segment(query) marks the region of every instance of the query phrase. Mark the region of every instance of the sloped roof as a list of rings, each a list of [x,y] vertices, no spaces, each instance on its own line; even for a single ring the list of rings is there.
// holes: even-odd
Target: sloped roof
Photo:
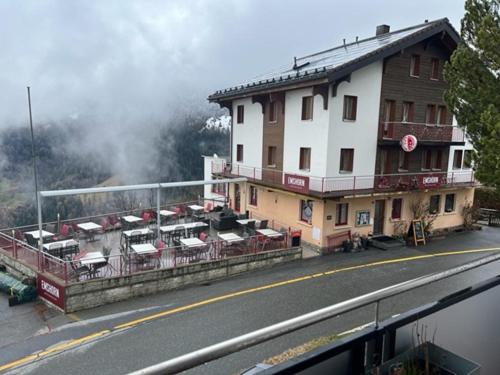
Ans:
[[[269,89],[282,87],[305,81],[326,78],[331,82],[377,60],[391,55],[402,49],[417,43],[441,32],[446,32],[457,45],[461,38],[446,18],[425,23],[347,44],[309,55],[298,58],[293,66],[262,75],[233,87],[217,91],[208,98],[211,102],[247,95]]]

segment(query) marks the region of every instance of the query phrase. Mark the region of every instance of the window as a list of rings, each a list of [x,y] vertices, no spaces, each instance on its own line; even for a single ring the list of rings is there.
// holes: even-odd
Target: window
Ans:
[[[436,122],[436,106],[434,105],[428,105],[427,108],[426,112],[426,116],[425,120],[426,124],[435,124]]]
[[[432,59],[431,60],[431,72],[430,79],[433,80],[438,80],[439,72],[439,59],[434,58]]]
[[[300,200],[300,220],[304,222],[310,223],[312,222],[313,206],[313,201],[311,200]]]
[[[420,56],[418,55],[413,55],[411,56],[410,65],[410,76],[415,77],[419,77],[420,73]]]
[[[409,166],[409,153],[406,152],[402,150],[400,150],[399,153],[399,160],[398,167],[399,171],[407,171]]]
[[[432,165],[432,150],[428,149],[423,151],[423,156],[422,169],[429,170],[431,169]]]
[[[340,172],[352,172],[353,170],[353,163],[354,149],[341,149],[340,158]]]
[[[447,118],[447,110],[446,106],[440,106],[438,107],[436,123],[439,124],[446,124]]]
[[[272,123],[277,122],[277,102],[270,102],[269,105],[269,122]]]
[[[356,120],[357,104],[357,96],[349,96],[345,95],[344,98],[343,119],[343,120],[354,121]]]
[[[218,183],[216,184],[212,184],[212,193],[220,195],[226,195],[226,184],[222,183]]]
[[[446,194],[445,201],[445,212],[453,212],[455,209],[455,194],[453,193],[451,194]]]
[[[242,144],[238,144],[237,146],[237,150],[236,161],[239,162],[243,162],[243,146]]]
[[[402,202],[402,198],[392,199],[392,205],[391,218],[394,219],[401,219]]]
[[[396,103],[394,100],[386,100],[384,106],[384,122],[393,122],[395,121],[395,117]]]
[[[466,150],[464,151],[463,164],[463,168],[466,169],[470,169],[472,166],[472,150]]]
[[[257,206],[257,189],[256,187],[251,185],[250,188],[250,200],[249,204],[255,206]]]
[[[302,170],[308,171],[310,170],[310,166],[311,150],[310,148],[300,148],[300,152],[299,169]]]
[[[237,122],[238,124],[242,124],[244,121],[244,106],[242,105],[238,105],[237,108]]]
[[[267,165],[270,167],[275,167],[276,165],[276,146],[269,146],[268,149],[268,158]]]
[[[413,122],[414,114],[414,103],[412,102],[403,102],[402,113],[402,122]]]
[[[437,150],[436,153],[436,157],[435,155],[433,166],[433,170],[441,170],[442,168],[442,150]]]
[[[440,195],[432,195],[430,198],[429,209],[429,213],[432,214],[438,214],[440,210]]]
[[[462,167],[462,163],[463,151],[461,150],[455,150],[454,152],[453,165],[453,169],[461,169]]]
[[[302,120],[312,120],[313,118],[313,96],[307,96],[302,98]]]
[[[340,203],[336,205],[336,218],[335,225],[347,225],[348,221],[348,203]]]

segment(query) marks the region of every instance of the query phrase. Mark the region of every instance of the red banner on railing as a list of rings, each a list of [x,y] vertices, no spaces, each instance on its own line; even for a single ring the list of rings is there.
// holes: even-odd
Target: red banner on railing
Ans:
[[[419,185],[423,188],[432,188],[441,186],[444,183],[443,180],[446,177],[443,175],[420,175],[419,178]]]
[[[64,287],[59,285],[52,280],[38,274],[37,277],[37,288],[38,296],[44,299],[58,307],[64,310],[65,309],[64,296]]]
[[[285,186],[290,190],[296,191],[302,193],[309,193],[309,177],[305,176],[296,175],[290,174],[285,174]]]

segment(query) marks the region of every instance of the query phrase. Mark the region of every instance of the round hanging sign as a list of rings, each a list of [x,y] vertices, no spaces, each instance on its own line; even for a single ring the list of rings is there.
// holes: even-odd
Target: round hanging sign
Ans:
[[[400,142],[402,149],[406,152],[410,152],[414,150],[416,148],[417,144],[417,138],[413,135],[406,135],[404,136],[403,136]]]

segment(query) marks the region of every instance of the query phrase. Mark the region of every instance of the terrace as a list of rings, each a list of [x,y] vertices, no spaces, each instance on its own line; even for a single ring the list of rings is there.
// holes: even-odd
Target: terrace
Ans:
[[[42,228],[43,245],[41,250],[37,248],[39,235],[37,225],[5,229],[0,232],[0,251],[21,262],[36,271],[49,274],[60,282],[66,284],[99,278],[106,278],[133,274],[149,270],[167,269],[196,263],[209,262],[234,257],[286,248],[290,246],[290,234],[294,229],[273,220],[264,220],[248,218],[244,215],[237,215],[228,208],[214,207],[209,203],[204,206],[197,201],[163,205],[158,214],[154,208],[109,213],[97,216],[43,223]],[[221,223],[221,217],[228,219]],[[159,226],[157,220],[160,216]]]
[[[456,126],[435,124],[431,124],[407,122],[380,122],[379,125],[379,136],[378,134],[379,143],[383,144],[398,143],[405,135],[410,134],[414,135],[418,140],[419,143],[430,143],[428,144],[443,143],[457,145],[463,145],[465,141],[465,135],[463,130]]]
[[[223,161],[213,161],[212,166],[212,174],[219,177],[230,178],[246,177],[247,180],[271,187],[275,187],[291,191],[303,193],[320,198],[350,195],[405,191],[415,191],[428,189],[476,186],[473,170],[442,172],[405,173],[391,174],[367,175],[358,176],[354,175],[347,175],[340,177],[322,177],[294,174],[290,174],[279,170],[254,167],[239,164],[231,165]]]

